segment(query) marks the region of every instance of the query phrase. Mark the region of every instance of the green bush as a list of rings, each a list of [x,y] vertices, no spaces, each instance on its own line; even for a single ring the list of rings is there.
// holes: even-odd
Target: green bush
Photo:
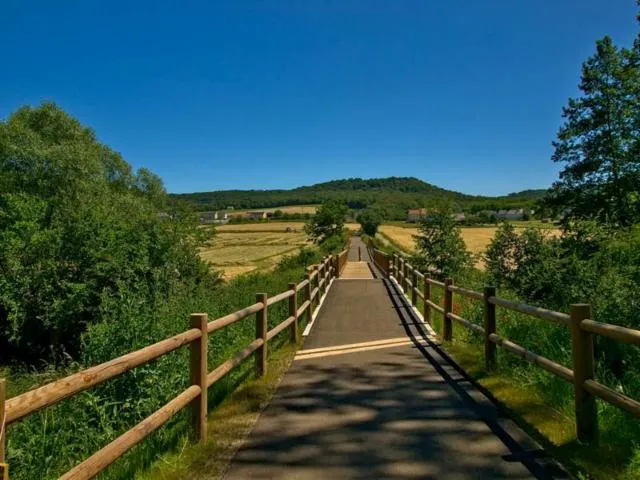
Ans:
[[[0,124],[0,331],[0,361],[12,369],[2,374],[7,377],[10,397],[83,368],[104,362],[186,330],[191,312],[207,312],[211,320],[253,304],[257,292],[275,295],[287,289],[289,282],[302,280],[305,265],[321,256],[315,247],[283,261],[274,272],[249,274],[226,283],[199,258],[197,248],[213,230],[196,229],[197,217],[191,209],[168,198],[159,178],[143,168],[134,173],[120,155],[98,142],[94,133],[51,103],[37,108],[23,107]],[[183,390],[188,384],[188,347],[177,351],[37,413],[8,427],[8,457],[13,479],[54,479],[142,420]],[[113,465],[101,478],[131,478],[136,470],[148,465],[158,454],[177,446],[188,434],[187,416],[184,411]],[[209,341],[209,371],[256,338],[254,319],[248,318],[213,334]],[[210,389],[210,406],[214,405],[253,371],[249,361]],[[269,308],[270,329],[288,316],[286,301]]]
[[[130,166],[115,152],[97,141],[95,134],[53,104],[45,104],[38,108],[23,107],[0,124],[0,288],[0,361],[22,361],[37,364],[43,361],[57,361],[69,355],[77,357],[80,347],[80,337],[88,326],[104,321],[113,303],[109,299],[132,295],[150,311],[183,284],[204,283],[213,286],[218,279],[199,258],[196,250],[201,234],[195,234],[195,214],[168,200],[160,179],[144,168],[133,174]]]
[[[188,386],[189,352],[185,347],[90,390],[31,416],[8,428],[8,461],[11,466],[12,477],[20,480],[57,478],[60,474],[90,455],[152,413]],[[264,292],[274,295],[288,289],[288,282],[299,282],[303,277],[305,263],[316,261],[321,253],[306,248],[302,253],[284,260],[273,272],[248,274],[211,288],[203,284],[184,285],[174,291],[169,299],[156,305],[156,310],[150,311],[136,292],[120,290],[120,296],[112,298],[105,307],[106,313],[101,322],[90,325],[82,336],[81,361],[67,369],[51,370],[49,374],[24,372],[8,377],[12,396],[18,393],[12,386],[19,383],[22,391],[78,369],[106,361],[188,329],[190,312],[207,312],[211,320],[255,303],[255,293]],[[188,413],[182,412],[108,469],[100,478],[109,479],[132,478],[135,471],[146,467],[162,453],[178,447],[189,435]],[[251,317],[211,334],[209,338],[209,372],[255,339],[255,319]],[[209,404],[211,409],[241,382],[253,374],[252,361],[248,359],[244,364],[210,389]],[[280,302],[269,309],[269,328],[273,328],[288,316],[287,302]],[[286,333],[269,343],[272,349],[287,339]]]
[[[460,228],[454,220],[450,206],[442,205],[438,209],[432,210],[419,224],[419,233],[416,237],[418,253],[413,260],[414,264],[422,270],[431,272],[439,277],[458,276],[466,270],[470,269],[472,264],[472,256],[467,250],[460,233]]]
[[[371,209],[367,209],[358,215],[357,220],[361,227],[363,233],[372,237],[376,235],[378,227],[382,222],[382,216],[375,210]]]
[[[325,203],[318,208],[316,212],[309,220],[305,226],[305,231],[314,242],[321,243],[330,237],[342,234],[344,228],[345,218],[348,211],[347,206],[340,202],[335,201],[331,201]]]

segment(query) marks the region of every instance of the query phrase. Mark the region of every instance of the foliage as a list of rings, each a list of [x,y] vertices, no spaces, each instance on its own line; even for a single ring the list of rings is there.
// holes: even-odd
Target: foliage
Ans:
[[[640,306],[636,300],[640,294],[640,227],[630,231],[606,229],[591,222],[573,223],[560,238],[547,238],[539,231],[530,228],[518,235],[508,226],[502,226],[487,251],[487,273],[491,281],[513,291],[524,300],[558,310],[567,311],[572,303],[587,302],[593,306],[596,318],[601,321],[640,329]],[[608,370],[617,376],[624,375],[624,365],[630,365],[628,355],[635,357],[636,353],[615,343],[602,340],[600,355]]]
[[[44,359],[59,358],[62,353],[78,354],[80,335],[87,327],[104,319],[111,299],[121,297],[123,292],[134,294],[137,300],[151,309],[171,296],[173,290],[183,283],[215,283],[216,278],[198,258],[196,248],[202,234],[194,235],[195,217],[190,211],[168,199],[160,178],[143,168],[135,174],[121,156],[98,141],[93,132],[52,104],[44,104],[37,108],[23,107],[0,124],[0,296],[0,351],[3,358],[37,363]]]
[[[220,210],[232,205],[236,208],[266,208],[290,205],[320,204],[330,200],[342,202],[350,208],[359,210],[373,208],[386,220],[405,220],[408,209],[434,205],[442,201],[450,201],[456,203],[456,209],[475,212],[485,209],[505,209],[530,207],[545,192],[541,190],[531,190],[498,197],[484,197],[467,195],[443,189],[411,177],[391,177],[387,178],[369,179],[354,178],[338,180],[287,190],[234,190],[185,194],[177,194],[172,197],[188,201],[199,210]]]
[[[344,230],[340,233],[331,236],[326,238],[319,246],[323,254],[329,255],[336,254],[340,252],[345,249],[349,242],[350,235],[348,231]]]
[[[597,42],[596,53],[583,64],[580,88],[582,97],[569,99],[568,106],[563,109],[564,123],[558,133],[553,160],[565,164],[559,179],[554,185],[545,204],[557,211],[564,211],[567,218],[590,218],[609,223],[627,226],[640,220],[640,35],[629,49],[616,47],[608,36]]]
[[[362,230],[365,234],[373,237],[377,232],[378,227],[382,222],[382,217],[376,210],[370,209],[366,209],[358,215],[357,219],[358,223],[360,223]]]
[[[471,267],[471,254],[467,251],[458,226],[453,218],[450,206],[443,204],[437,209],[432,210],[428,216],[421,220],[419,228],[420,234],[415,237],[418,253],[416,259],[417,266],[424,270],[436,272],[441,277],[451,276]]]
[[[18,480],[58,478],[61,473],[87,457],[152,413],[189,385],[189,350],[185,347],[160,359],[31,416],[9,427],[7,452],[13,478]],[[14,395],[82,367],[100,363],[189,329],[189,314],[196,311],[208,313],[211,320],[253,304],[257,292],[265,292],[270,296],[287,290],[289,282],[298,282],[303,278],[305,266],[320,259],[320,251],[306,248],[298,255],[286,257],[273,272],[248,274],[210,288],[204,284],[181,285],[169,301],[159,303],[154,310],[148,309],[135,292],[120,290],[119,296],[109,299],[101,322],[90,325],[82,336],[82,349],[78,363],[67,369],[52,370],[45,373],[22,371],[9,376],[8,384]],[[133,478],[135,472],[144,468],[157,459],[159,453],[179,448],[189,433],[188,410],[184,410],[111,467],[100,478],[109,479]],[[250,317],[209,335],[208,364],[210,371],[255,339],[255,321]],[[248,361],[209,389],[209,407],[213,408],[242,382],[253,375],[253,363]],[[280,302],[269,308],[269,328],[273,328],[288,316],[287,302]],[[288,338],[284,334],[270,342],[270,349],[276,348]]]
[[[314,242],[321,243],[332,236],[339,235],[343,232],[345,219],[348,209],[344,204],[334,201],[330,201],[319,207],[313,217],[305,224],[305,231]]]

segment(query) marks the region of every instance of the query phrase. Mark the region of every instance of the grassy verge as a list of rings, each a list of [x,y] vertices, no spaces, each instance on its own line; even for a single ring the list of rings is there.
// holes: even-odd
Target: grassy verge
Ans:
[[[484,366],[484,347],[481,339],[454,322],[454,337],[451,342],[441,342],[442,346],[455,362],[476,382],[489,393],[506,412],[533,438],[547,451],[580,480],[630,480],[640,478],[640,460],[637,453],[637,446],[629,445],[624,439],[616,441],[616,434],[609,425],[615,422],[608,420],[602,409],[605,405],[600,404],[601,441],[599,445],[589,446],[578,443],[575,436],[575,423],[572,407],[572,394],[557,388],[559,383],[570,389],[567,385],[552,376],[504,351],[498,349],[498,368],[488,371]],[[441,335],[443,321],[440,313],[432,312],[432,324],[442,341]],[[442,301],[440,293],[435,291],[435,302],[441,305]],[[464,318],[474,318],[467,309]],[[421,312],[423,306],[420,299],[417,305]],[[547,382],[540,379],[546,376]],[[464,312],[466,306],[460,306]]]
[[[104,446],[165,404],[188,386],[189,352],[187,348],[181,348],[154,361],[34,414],[9,426],[7,430],[7,457],[14,479],[19,480],[56,478]],[[305,258],[291,257],[273,272],[244,275],[209,290],[205,286],[176,292],[168,302],[159,303],[155,310],[147,310],[125,299],[119,303],[123,309],[115,319],[90,326],[85,334],[82,362],[56,368],[51,367],[39,372],[3,367],[1,374],[7,377],[10,397],[84,367],[98,364],[143,347],[187,329],[190,312],[207,312],[211,320],[253,304],[257,292],[265,292],[272,296],[287,289],[288,283],[303,279],[305,263],[314,263],[321,253],[314,249],[305,252]],[[108,468],[98,477],[103,480],[134,478],[136,472],[145,470],[164,453],[180,451],[190,431],[188,413],[186,408]],[[209,335],[208,363],[210,372],[255,339],[255,322],[252,316]],[[214,409],[246,381],[253,379],[253,366],[248,360],[209,389],[209,409]],[[287,302],[279,302],[269,308],[269,328],[273,328],[288,316]],[[274,355],[286,341],[284,333],[269,344]]]
[[[205,443],[196,445],[189,443],[189,438],[185,436],[181,442],[181,447],[179,451],[163,455],[146,471],[135,476],[136,480],[210,480],[220,478],[235,453],[249,434],[261,412],[270,401],[282,377],[292,362],[296,349],[295,345],[287,345],[270,355],[267,373],[264,377],[245,383],[209,414],[208,421],[208,438]]]

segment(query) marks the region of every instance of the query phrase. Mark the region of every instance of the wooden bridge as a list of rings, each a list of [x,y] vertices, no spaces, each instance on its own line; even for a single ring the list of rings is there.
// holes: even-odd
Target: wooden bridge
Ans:
[[[578,439],[589,443],[597,439],[596,397],[640,416],[640,403],[595,381],[592,337],[595,333],[627,343],[640,344],[640,332],[593,321],[588,306],[575,305],[570,315],[507,301],[496,296],[495,288],[476,291],[431,279],[411,267],[404,259],[366,248],[359,238],[354,238],[349,249],[314,266],[303,281],[272,297],[258,293],[255,304],[210,322],[206,314],[192,314],[191,329],[168,339],[10,399],[4,399],[4,383],[0,382],[0,419],[9,424],[186,345],[191,349],[190,387],[145,420],[66,473],[63,479],[85,479],[94,477],[182,409],[190,405],[195,439],[207,439],[207,389],[250,356],[255,357],[257,375],[266,372],[268,342],[284,331],[296,343],[302,330],[299,322],[306,319],[305,340],[267,409],[262,413],[247,442],[234,457],[225,479],[369,479],[373,478],[520,479],[569,478],[565,471],[538,445],[495,405],[489,395],[481,389],[447,356],[429,322],[432,314],[443,314],[443,339],[452,339],[454,322],[484,337],[486,366],[495,366],[497,348],[503,348],[574,384]],[[496,334],[496,306],[521,312],[568,326],[572,333],[573,366],[561,366]],[[256,339],[233,357],[209,372],[207,362],[208,335],[255,314]],[[452,312],[454,293],[483,303],[484,320],[481,326]],[[273,329],[267,331],[269,306],[286,300],[289,316]],[[443,304],[432,301],[431,288],[443,288]],[[0,463],[4,457],[4,427],[0,432]]]

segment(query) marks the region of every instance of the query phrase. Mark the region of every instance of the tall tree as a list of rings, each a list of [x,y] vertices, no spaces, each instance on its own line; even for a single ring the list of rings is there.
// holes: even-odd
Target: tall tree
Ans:
[[[366,209],[358,215],[357,220],[360,223],[362,231],[367,235],[371,236],[375,236],[377,232],[378,227],[382,222],[382,218],[378,211],[373,209]]]
[[[611,38],[606,37],[596,43],[596,53],[583,64],[580,86],[582,97],[570,99],[562,114],[564,121],[553,144],[555,150],[552,160],[565,164],[545,203],[556,211],[565,210],[568,218],[590,218],[609,223],[626,226],[640,221],[640,36],[630,49],[616,47]]]
[[[305,230],[309,237],[319,244],[332,236],[342,234],[344,227],[345,219],[348,209],[345,204],[335,201],[330,201],[319,207],[314,215],[305,226]]]
[[[453,211],[449,204],[442,204],[437,208],[433,209],[421,220],[419,228],[420,234],[415,237],[418,253],[414,261],[419,268],[433,273],[442,277],[453,275],[470,267],[472,258],[466,247],[461,235],[460,227],[453,218]]]

